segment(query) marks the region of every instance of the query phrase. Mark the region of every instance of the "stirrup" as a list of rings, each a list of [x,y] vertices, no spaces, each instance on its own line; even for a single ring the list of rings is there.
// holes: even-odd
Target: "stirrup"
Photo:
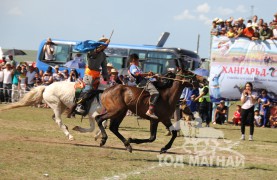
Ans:
[[[146,115],[154,119],[158,119],[158,117],[153,113],[152,115],[149,111],[149,109],[146,113]]]

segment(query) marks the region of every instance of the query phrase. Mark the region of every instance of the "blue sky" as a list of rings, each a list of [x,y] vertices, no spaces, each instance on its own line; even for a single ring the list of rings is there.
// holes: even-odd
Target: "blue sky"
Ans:
[[[1,7],[0,16],[0,47],[5,49],[12,48],[16,48],[30,50],[36,50],[42,40],[48,37],[72,40],[96,40],[103,35],[109,36],[110,32],[114,29],[114,34],[112,38],[112,43],[145,44],[156,44],[162,32],[167,31],[170,35],[165,45],[167,47],[179,47],[195,51],[197,47],[197,37],[200,33],[200,42],[199,55],[202,57],[209,57],[209,48],[211,20],[217,17],[224,19],[231,17],[237,18],[242,17],[248,20],[251,15],[251,6],[253,6],[253,14],[258,15],[258,18],[263,18],[267,23],[273,19],[273,14],[277,12],[277,0],[220,0],[196,0],[192,1],[186,0],[141,0],[137,1],[127,0],[100,0],[102,1],[89,0],[0,0]]]

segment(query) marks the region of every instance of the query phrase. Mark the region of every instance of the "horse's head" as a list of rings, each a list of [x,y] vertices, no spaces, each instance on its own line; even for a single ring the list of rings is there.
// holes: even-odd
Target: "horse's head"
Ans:
[[[206,78],[202,76],[200,76],[190,71],[186,70],[181,70],[175,75],[178,76],[182,81],[183,79],[183,81],[188,83],[194,87],[198,88],[201,84],[203,86],[208,84],[208,82]]]

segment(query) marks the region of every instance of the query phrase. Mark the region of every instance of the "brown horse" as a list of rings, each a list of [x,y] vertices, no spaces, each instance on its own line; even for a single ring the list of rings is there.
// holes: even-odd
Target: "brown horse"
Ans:
[[[102,135],[102,139],[100,145],[101,147],[105,144],[108,137],[102,124],[104,120],[110,119],[110,125],[109,129],[123,142],[126,148],[129,152],[133,152],[130,143],[135,143],[137,144],[149,142],[153,142],[156,138],[158,123],[161,122],[168,128],[172,131],[172,135],[171,139],[166,146],[161,149],[161,153],[163,153],[170,149],[174,141],[177,136],[177,132],[172,125],[171,121],[171,117],[175,109],[175,106],[179,99],[183,89],[186,87],[199,87],[199,83],[206,80],[201,76],[199,76],[189,71],[180,70],[174,77],[174,81],[171,87],[164,89],[160,90],[160,95],[157,103],[155,107],[155,113],[159,119],[153,119],[145,114],[148,108],[149,104],[149,100],[150,96],[149,93],[140,88],[127,86],[123,85],[117,85],[105,90],[101,97],[101,101],[103,106],[107,111],[103,114],[96,116],[96,120],[101,131]],[[118,131],[119,126],[126,115],[128,109],[142,118],[150,120],[150,130],[151,134],[149,139],[137,139],[129,138],[127,141]]]

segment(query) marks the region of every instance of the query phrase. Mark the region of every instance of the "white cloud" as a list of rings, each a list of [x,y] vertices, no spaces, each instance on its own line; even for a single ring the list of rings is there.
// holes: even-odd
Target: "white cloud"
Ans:
[[[231,8],[218,7],[217,10],[219,14],[224,15],[229,15],[234,13],[234,10],[230,9]]]
[[[209,7],[208,3],[203,3],[205,4],[201,4],[197,6],[196,11],[196,12],[201,13],[208,13],[210,10],[210,5]]]
[[[212,21],[211,19],[210,19],[206,16],[202,14],[200,14],[198,18],[200,22],[201,21],[204,22],[205,25],[210,25]]]
[[[187,10],[184,10],[181,14],[174,16],[174,19],[177,20],[191,19],[195,19],[195,16],[191,15],[193,14],[190,14],[189,10],[185,9]]]
[[[243,6],[245,5],[239,5],[236,9],[237,12],[245,13],[249,11]]]
[[[20,8],[18,7],[14,7],[8,11],[8,14],[16,16],[18,16],[22,15],[22,12]]]

